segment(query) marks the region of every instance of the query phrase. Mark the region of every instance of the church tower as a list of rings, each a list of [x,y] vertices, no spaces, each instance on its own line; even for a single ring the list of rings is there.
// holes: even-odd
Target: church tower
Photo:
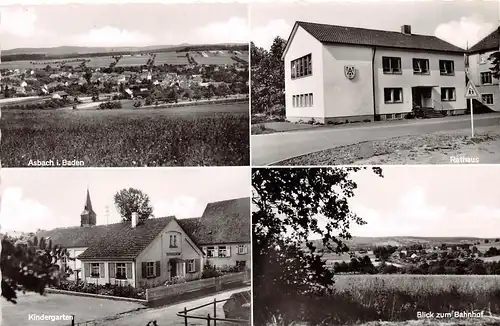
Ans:
[[[87,187],[87,192],[85,206],[83,211],[81,214],[81,226],[84,227],[91,226],[95,226],[96,224],[96,214],[93,210],[91,201],[90,196],[89,190]]]

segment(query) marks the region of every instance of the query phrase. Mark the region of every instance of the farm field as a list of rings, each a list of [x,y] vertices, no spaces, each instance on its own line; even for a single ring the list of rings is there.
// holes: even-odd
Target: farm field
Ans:
[[[1,120],[2,136],[1,149],[3,167],[21,167],[28,166],[29,160],[83,160],[86,166],[110,166],[164,166],[249,165],[249,133],[248,102],[222,105],[203,105],[163,109],[80,110],[23,111],[13,110],[5,111]]]
[[[203,65],[230,65],[235,63],[235,61],[229,56],[214,56],[204,57],[198,54],[196,54],[192,56],[196,62],[197,63]]]
[[[158,53],[154,53],[156,54],[155,62],[155,65],[161,65],[165,64],[176,65],[188,65],[189,63],[188,58],[187,60],[186,53],[188,52],[162,52]]]
[[[398,322],[417,320],[417,312],[424,312],[444,313],[449,312],[479,312],[483,311],[485,316],[491,313],[498,316],[500,312],[500,276],[474,275],[336,275],[332,294],[328,296],[321,296],[314,299],[304,299],[308,316],[315,320],[309,320],[308,325],[315,325],[324,320],[329,320],[326,324],[343,325],[357,325],[373,321]],[[396,323],[389,325],[400,325]]]
[[[116,66],[117,67],[134,66],[138,66],[145,65],[150,57],[151,56],[145,55],[143,56],[123,56],[119,61]]]

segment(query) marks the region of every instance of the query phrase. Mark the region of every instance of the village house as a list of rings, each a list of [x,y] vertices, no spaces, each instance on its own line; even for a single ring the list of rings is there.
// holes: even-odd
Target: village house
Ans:
[[[500,50],[500,26],[491,33],[469,49],[467,60],[467,66],[468,76],[474,84],[480,94],[480,101],[491,109],[496,111],[500,111],[500,86],[499,79],[494,78],[490,69],[493,66],[489,58],[491,54]]]
[[[137,213],[133,213],[131,220],[107,225],[96,225],[96,214],[93,209],[89,191],[87,191],[84,209],[80,216],[80,226],[37,232],[37,237],[43,237],[68,250],[70,259],[65,259],[59,264],[70,268],[75,272],[68,278],[73,280],[77,278],[87,283],[101,284],[130,285],[134,287],[157,286],[174,277],[180,277],[187,280],[200,278],[206,258],[217,266],[245,265],[249,267],[250,259],[249,249],[250,243],[250,217],[249,198],[226,201],[208,204],[201,218],[179,219],[172,216],[148,219],[140,221]],[[216,245],[221,253],[218,257],[207,257],[200,245]],[[231,254],[232,247],[235,251]]]
[[[386,31],[303,22],[296,22],[291,33],[282,57],[285,63],[286,117],[291,121],[309,120],[313,119],[321,123],[334,122],[402,119],[416,107],[442,110],[449,114],[465,113],[465,50],[450,44],[434,36],[413,34],[409,25],[403,25],[400,32]]]

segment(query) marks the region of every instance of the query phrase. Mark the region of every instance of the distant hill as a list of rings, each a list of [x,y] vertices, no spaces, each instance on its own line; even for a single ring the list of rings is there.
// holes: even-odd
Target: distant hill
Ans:
[[[232,43],[210,44],[194,44],[182,43],[184,44],[172,45],[155,45],[140,47],[92,47],[70,46],[49,47],[43,48],[15,48],[1,51],[2,56],[26,54],[43,54],[49,56],[55,55],[56,56],[62,55],[77,54],[104,53],[108,53],[139,52],[158,50],[166,50],[187,47],[212,47],[216,48],[219,47],[248,46],[248,44],[242,43]]]
[[[351,249],[390,245],[395,246],[407,246],[417,244],[437,246],[443,243],[450,243],[454,244],[476,242],[485,239],[474,237],[426,237],[404,236],[396,236],[392,237],[352,237],[354,238],[345,242]],[[318,248],[323,248],[322,240],[313,240],[314,245]]]

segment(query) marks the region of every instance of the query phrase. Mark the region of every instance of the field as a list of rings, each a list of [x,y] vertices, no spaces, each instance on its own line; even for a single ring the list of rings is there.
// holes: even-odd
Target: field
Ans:
[[[410,320],[418,320],[418,312],[449,313],[459,312],[478,313],[483,312],[484,316],[500,314],[500,276],[463,275],[336,275],[332,294],[325,296],[320,296],[309,298],[297,298],[297,306],[291,305],[286,309],[290,309],[289,316],[300,324],[307,325],[358,325],[362,323],[378,321],[387,321],[398,322]],[[450,321],[453,317],[445,314],[440,321]]]
[[[4,111],[1,123],[2,135],[1,150],[3,167],[19,167],[28,166],[29,160],[83,160],[86,166],[96,167],[101,166],[164,166],[249,165],[249,132],[248,103],[238,103],[223,105],[204,105],[164,109],[81,110],[23,111],[12,110]]]
[[[170,64],[171,65],[188,65],[189,63],[188,58],[187,60],[186,53],[188,52],[159,52],[161,53],[156,53],[155,64],[156,65]]]
[[[59,66],[62,64],[76,66],[80,65],[81,61],[73,61],[76,60],[87,60],[86,65],[92,68],[99,68],[108,67],[114,60],[112,56],[92,57],[87,57],[83,56],[78,58],[74,58],[57,60],[47,60],[31,61],[27,60],[19,61],[10,61],[0,63],[0,69],[30,69],[34,68],[41,69],[48,65],[55,66]],[[230,53],[217,54],[207,53],[210,57],[203,57],[199,52],[190,52],[198,64],[226,65],[225,64],[231,65],[237,62],[232,59]],[[189,62],[186,56],[186,52],[157,52],[155,60],[155,65],[171,64],[172,65],[188,65]],[[149,55],[143,55],[141,56],[123,56],[116,66],[119,67],[145,65],[150,57]],[[248,53],[244,51],[242,55],[237,55],[238,58],[248,62]]]

